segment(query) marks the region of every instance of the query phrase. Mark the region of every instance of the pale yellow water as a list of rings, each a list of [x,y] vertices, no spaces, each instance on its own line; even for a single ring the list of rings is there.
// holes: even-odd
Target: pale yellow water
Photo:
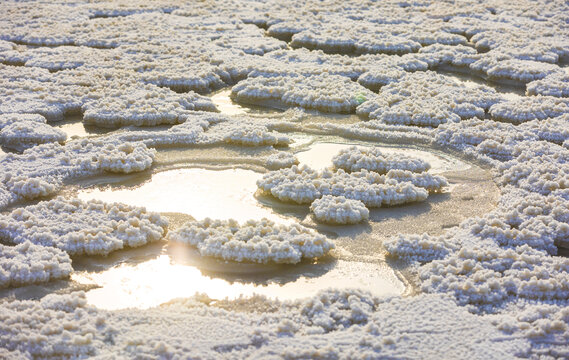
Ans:
[[[404,284],[398,279],[393,270],[383,264],[373,263],[338,261],[330,266],[333,268],[323,274],[316,273],[313,277],[309,270],[306,275],[299,275],[295,270],[292,276],[288,274],[286,268],[279,270],[278,276],[262,285],[249,282],[231,281],[218,277],[207,276],[194,266],[177,263],[168,255],[161,255],[154,259],[134,265],[123,264],[105,271],[96,273],[76,272],[72,274],[72,280],[84,284],[96,284],[101,287],[86,293],[89,303],[104,309],[116,309],[132,307],[141,308],[152,307],[179,297],[188,297],[198,293],[204,293],[213,299],[234,299],[244,295],[261,294],[272,298],[293,299],[308,297],[326,288],[361,288],[366,289],[376,295],[399,295],[405,290]]]
[[[249,170],[238,169],[220,170],[213,170],[192,168],[166,171],[154,174],[151,180],[138,187],[117,189],[86,189],[79,192],[78,197],[83,200],[97,199],[107,202],[119,202],[135,206],[144,206],[148,211],[163,212],[173,212],[187,214],[198,220],[208,217],[218,219],[234,219],[240,222],[244,222],[250,219],[260,219],[264,217],[279,223],[288,223],[292,220],[273,212],[271,208],[264,206],[255,199],[254,194],[257,190],[256,181],[261,178],[262,174]]]
[[[229,96],[232,90],[223,90],[219,92],[212,95],[211,98],[212,102],[214,103],[221,113],[229,115],[236,115],[245,114],[247,111],[247,109],[232,101]]]

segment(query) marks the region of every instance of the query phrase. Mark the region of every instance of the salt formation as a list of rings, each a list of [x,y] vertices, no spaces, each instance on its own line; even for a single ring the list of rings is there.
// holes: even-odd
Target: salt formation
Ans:
[[[14,210],[9,214],[0,216],[0,236],[7,241],[17,244],[28,241],[38,245],[58,248],[72,255],[106,255],[113,251],[127,247],[135,247],[159,240],[166,234],[167,221],[155,213],[147,213],[144,208],[133,207],[122,204],[108,204],[95,200],[84,202],[78,199],[66,200],[62,196],[53,200]]]
[[[296,164],[290,168],[270,172],[257,181],[257,185],[262,192],[269,194],[285,202],[294,202],[300,204],[309,204],[325,195],[342,196],[349,199],[362,201],[368,207],[379,207],[383,205],[395,205],[426,200],[428,196],[427,190],[414,185],[406,180],[400,182],[390,178],[389,174],[382,175],[364,170],[350,174],[341,169],[335,172],[329,170],[315,171],[305,166],[299,168]]]
[[[279,225],[267,219],[263,219],[258,221],[250,220],[240,226],[235,220],[213,220],[206,218],[205,220],[188,222],[178,229],[169,234],[169,240],[184,243],[196,247],[202,256],[209,256],[221,259],[240,262],[269,263],[299,263],[303,258],[307,259],[321,257],[329,252],[335,246],[327,238],[299,225]]]
[[[549,75],[542,79],[533,81],[526,85],[527,90],[526,91],[528,95],[541,95],[548,96],[565,97],[569,97],[569,73],[565,72],[556,72]]]
[[[481,85],[471,87],[462,86],[447,76],[428,71],[411,73],[381,88],[379,95],[365,102],[357,108],[357,113],[387,124],[393,124],[431,126],[435,127],[446,122],[456,122],[463,118],[477,117],[483,119],[485,111],[495,104],[504,100],[494,89]]]
[[[32,199],[38,196],[46,196],[57,191],[64,181],[70,179],[100,174],[106,171],[124,173],[128,173],[148,169],[152,164],[155,154],[154,149],[149,149],[142,143],[132,143],[107,140],[87,139],[69,141],[64,146],[57,143],[40,145],[27,150],[20,154],[8,154],[0,160],[0,166],[3,172],[3,177],[0,181],[0,208],[23,197],[24,198]]]
[[[347,113],[355,111],[356,107],[370,98],[375,96],[372,92],[342,76],[332,75],[323,75],[303,76],[299,74],[286,74],[282,76],[256,76],[253,72],[248,79],[241,82],[232,88],[231,97],[239,102],[252,103],[274,100],[289,106],[298,106],[310,109],[315,109],[326,112]]]
[[[191,347],[193,355],[205,358],[288,357],[292,356],[338,358],[350,353],[355,356],[416,357],[436,358],[442,351],[449,357],[466,357],[476,359],[491,357],[505,358],[529,354],[530,344],[526,339],[503,333],[486,318],[471,314],[464,308],[458,307],[450,297],[431,295],[421,295],[411,298],[398,298],[378,299],[365,292],[356,290],[344,291],[331,290],[317,294],[314,298],[287,303],[256,297],[225,305],[220,301],[220,306],[207,306],[213,300],[203,296],[175,300],[156,308],[143,311],[138,310],[104,311],[88,306],[85,294],[80,292],[64,295],[49,295],[38,301],[15,301],[2,303],[2,321],[0,325],[0,339],[7,357],[113,356],[119,353],[130,359],[151,354],[161,357],[183,357]],[[256,311],[255,307],[265,307],[272,310],[264,313]],[[509,318],[501,318],[502,328],[511,323]],[[446,328],[448,332],[433,331],[432,328]],[[525,323],[532,323],[530,316],[522,318]],[[426,333],[431,341],[425,341]]]
[[[227,143],[249,146],[271,145],[278,146],[285,146],[293,142],[285,135],[268,131],[267,126],[257,125],[242,125],[240,126],[234,126],[224,138]]]
[[[490,113],[493,119],[515,123],[520,123],[533,120],[543,120],[549,118],[560,116],[569,112],[569,100],[545,96],[532,96],[493,105],[490,109]]]
[[[63,131],[52,127],[46,124],[46,119],[42,116],[38,114],[11,114],[0,114],[0,144],[6,147],[21,151],[39,144],[54,142],[64,143],[67,137]]]
[[[0,288],[21,286],[25,285],[41,283],[56,279],[67,278],[72,270],[70,258],[66,253],[58,249],[54,248],[35,245],[28,241],[12,247],[10,246],[0,245]]]
[[[383,244],[391,257],[401,257],[421,295],[377,299],[358,290],[331,290],[300,301],[285,304],[256,297],[231,302],[200,298],[178,300],[151,310],[110,312],[89,308],[83,294],[51,295],[25,302],[4,297],[0,311],[0,354],[1,358],[74,357],[185,357],[191,348],[193,356],[206,358],[333,357],[448,358],[569,358],[568,264],[564,257],[556,256],[560,247],[567,247],[569,187],[567,117],[568,4],[559,1],[475,2],[322,2],[233,0],[229,3],[162,1],[147,2],[122,0],[118,2],[69,2],[5,1],[0,4],[0,124],[3,129],[49,129],[39,124],[82,115],[86,122],[107,127],[168,124],[170,129],[124,129],[92,139],[63,141],[55,136],[18,154],[7,153],[0,158],[0,209],[15,206],[1,219],[24,244],[1,248],[2,279],[15,279],[10,287],[41,279],[47,281],[69,272],[66,255],[25,241],[57,241],[52,232],[62,229],[83,229],[90,215],[75,216],[67,211],[75,200],[52,200],[51,204],[64,204],[59,218],[42,203],[23,208],[17,201],[52,196],[67,182],[108,172],[128,172],[149,169],[154,161],[153,147],[202,147],[228,144],[267,145],[264,139],[286,137],[286,132],[304,132],[363,140],[432,145],[455,151],[490,166],[502,193],[496,210],[467,220],[439,235],[396,234]],[[408,169],[378,174],[364,169],[317,172],[292,166],[266,175],[259,187],[285,200],[308,204],[329,194],[363,202],[367,206],[428,197],[427,185]],[[353,124],[338,116],[318,123],[307,121],[311,114],[269,114],[234,117],[218,115],[207,93],[230,85],[235,99],[267,105],[294,106],[331,112],[355,112],[369,119]],[[293,165],[293,157],[269,152],[254,163],[279,168]],[[35,223],[11,217],[32,216],[54,218],[47,232],[33,231]],[[462,82],[436,71],[462,72],[499,89]],[[107,252],[135,238],[126,237],[92,249],[92,253]],[[512,101],[501,92],[506,84],[528,95]],[[70,240],[55,246],[87,252],[86,245]],[[115,229],[108,213],[93,229]],[[123,230],[150,241],[130,222]],[[124,223],[143,215],[124,210]],[[164,231],[158,219],[148,236]],[[49,253],[54,254],[40,267],[35,259]],[[9,132],[11,140],[25,133],[19,130]],[[350,52],[350,57],[329,52]]]
[[[355,224],[368,219],[369,217],[369,210],[365,207],[364,203],[358,200],[351,200],[341,196],[336,196],[326,195],[321,198],[316,200],[311,204],[310,209],[314,214],[315,218],[320,222],[336,224]]]
[[[272,170],[277,169],[286,168],[290,167],[299,163],[298,159],[291,153],[283,151],[280,151],[275,154],[270,155],[266,161],[266,167]]]
[[[382,174],[386,173],[392,169],[408,170],[414,172],[423,172],[429,170],[430,166],[426,161],[420,159],[407,156],[400,154],[385,154],[381,152],[380,148],[374,147],[370,148],[353,146],[349,148],[341,150],[337,155],[333,157],[332,162],[335,168],[342,169],[352,172],[364,169]]]

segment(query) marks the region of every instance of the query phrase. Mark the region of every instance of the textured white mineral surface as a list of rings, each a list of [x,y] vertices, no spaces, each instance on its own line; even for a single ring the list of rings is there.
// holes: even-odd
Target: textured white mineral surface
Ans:
[[[349,358],[569,359],[569,163],[569,5],[562,1],[384,1],[380,2],[243,0],[199,2],[166,0],[72,1],[1,1],[0,5],[0,292],[0,358]],[[367,238],[366,261],[396,265],[409,287],[402,296],[376,298],[361,289],[333,289],[290,303],[256,296],[232,301],[201,297],[175,300],[152,309],[107,311],[91,307],[69,278],[80,256],[96,262],[100,255],[165,239],[169,230],[171,240],[191,243],[204,258],[260,263],[264,270],[273,263],[317,262],[320,256],[351,258],[360,238]],[[165,216],[130,206],[74,199],[77,188],[119,180],[143,179],[164,167],[252,167],[263,174],[258,201],[286,212],[301,207],[306,217],[310,203],[316,220],[338,224],[370,219],[359,225],[330,227],[339,233],[334,252],[331,238],[296,224],[284,226],[257,219],[243,225],[228,221],[174,222],[168,227]],[[453,179],[471,177],[468,171],[431,175],[425,161],[372,150],[377,143],[433,149],[487,167],[500,191],[494,208],[450,224],[436,233],[414,234],[413,220],[399,227],[410,233],[393,233],[389,239],[378,238],[372,229],[382,224],[367,208],[383,206],[379,211],[430,211],[431,202],[455,197]],[[297,166],[296,153],[308,145],[291,141],[305,137],[344,138],[367,146],[342,152],[322,172]],[[245,109],[238,114],[221,113],[212,100],[212,92],[223,88]],[[77,139],[58,130],[58,122],[95,128],[88,138]],[[483,195],[472,180],[472,196],[461,199],[463,206]],[[263,193],[290,204],[262,198]],[[351,231],[350,244],[341,235]]]

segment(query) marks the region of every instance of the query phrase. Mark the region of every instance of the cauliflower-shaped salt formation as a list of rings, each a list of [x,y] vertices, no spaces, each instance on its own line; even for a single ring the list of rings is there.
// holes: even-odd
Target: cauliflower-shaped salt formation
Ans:
[[[125,143],[117,147],[110,145],[103,148],[101,154],[98,156],[99,160],[100,168],[105,171],[123,173],[139,172],[147,169],[151,167],[155,157],[156,151],[153,149],[149,149],[141,143]]]
[[[257,76],[253,73],[247,79],[240,82],[232,88],[231,97],[238,102],[255,103],[266,101],[276,101],[287,106],[295,106],[327,112],[340,113],[353,113],[358,105],[375,96],[373,92],[343,76],[335,75],[317,75],[305,76],[295,73],[273,76]]]
[[[388,124],[413,125],[437,127],[441,124],[449,122],[457,122],[463,119],[473,117],[484,118],[486,110],[496,103],[504,100],[494,89],[481,85],[469,87],[459,83],[447,76],[430,71],[424,72],[410,73],[382,87],[379,95],[374,97],[358,106],[357,113],[382,122]]]
[[[265,165],[268,169],[274,170],[283,168],[287,168],[298,164],[299,162],[296,156],[292,153],[283,151],[280,151],[275,154],[270,155],[266,160]]]
[[[292,141],[288,136],[273,131],[269,131],[267,127],[262,125],[258,125],[237,123],[230,123],[227,133],[224,138],[224,141],[228,143],[249,146],[271,145],[276,146],[288,146]]]
[[[383,244],[390,255],[393,256],[415,261],[427,262],[446,257],[448,254],[457,250],[458,246],[452,242],[447,240],[447,237],[443,236],[434,237],[427,234],[419,235],[404,235],[400,234],[400,235],[384,240]]]
[[[9,214],[0,216],[0,236],[12,243],[18,244],[28,241],[38,245],[55,247],[73,255],[106,255],[113,251],[128,247],[138,247],[154,241],[160,240],[166,233],[167,221],[155,213],[149,213],[143,208],[133,207],[118,203],[108,204],[95,200],[84,202],[78,199],[66,199],[59,197],[53,200],[39,203],[28,207],[15,209]]]
[[[332,162],[335,168],[339,169],[343,169],[350,172],[358,171],[363,169],[383,174],[387,173],[389,170],[394,169],[406,170],[414,172],[423,172],[430,169],[430,164],[425,161],[420,159],[399,154],[386,154],[382,153],[380,148],[376,147],[361,147],[353,146],[347,149],[342,149],[337,155],[332,158]]]
[[[397,205],[410,202],[423,201],[427,199],[428,193],[426,189],[416,186],[408,179],[401,182],[387,177],[390,175],[382,175],[364,170],[352,173],[347,173],[341,169],[334,172],[328,169],[320,172],[311,169],[305,166],[299,168],[296,164],[290,168],[273,171],[263,176],[257,183],[258,188],[263,192],[271,195],[282,201],[303,204],[309,204],[325,195],[343,196],[349,199],[362,201],[367,207],[379,207],[383,205]]]
[[[369,217],[369,211],[361,201],[357,200],[346,199],[344,196],[338,196],[326,195],[321,198],[316,200],[311,204],[310,209],[314,214],[316,219],[321,222],[336,224],[355,224],[368,219]]]
[[[505,102],[493,105],[490,109],[490,113],[493,119],[503,121],[508,121],[516,124],[534,120],[541,120],[555,117],[569,113],[569,99],[565,99],[554,97],[537,95],[537,96],[523,97],[519,99]]]
[[[569,97],[569,72],[560,71],[551,74],[540,80],[533,81],[526,84],[526,93],[529,95],[541,95],[548,96],[565,97]]]
[[[24,120],[17,122],[11,123],[0,130],[0,143],[4,146],[18,150],[23,150],[34,146],[40,144],[51,142],[56,142],[63,143],[67,138],[66,133],[45,123],[40,123],[33,121]]]
[[[231,261],[260,263],[265,264],[270,262],[277,263],[298,263],[304,258],[314,258],[323,256],[335,246],[327,238],[297,224],[289,225],[279,225],[267,219],[256,221],[251,219],[241,226],[234,220],[213,220],[206,218],[205,220],[188,222],[178,229],[169,234],[169,240],[184,243],[196,247],[202,256],[209,256]]]
[[[15,246],[7,246],[0,244],[0,288],[13,287],[48,282],[56,279],[67,278],[72,271],[71,260],[67,253],[55,248],[41,246],[35,245],[28,241]]]
[[[102,87],[98,96],[92,95],[93,99],[85,102],[82,107],[83,111],[83,120],[85,124],[103,127],[116,127],[129,125],[142,126],[153,126],[161,124],[174,124],[183,122],[183,115],[192,110],[218,111],[209,98],[197,94],[192,91],[183,94],[179,94],[167,88],[161,88],[152,84],[141,85],[140,83],[124,82],[115,82],[111,91],[106,86]]]
[[[59,185],[57,181],[53,179],[50,181],[46,181],[40,178],[31,178],[23,176],[13,176],[7,175],[4,181],[7,188],[13,193],[25,199],[31,200],[40,197],[45,197],[54,194],[59,189]]]

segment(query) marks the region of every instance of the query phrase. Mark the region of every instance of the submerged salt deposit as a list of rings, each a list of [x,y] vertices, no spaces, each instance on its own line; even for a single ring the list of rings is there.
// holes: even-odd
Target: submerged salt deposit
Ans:
[[[175,1],[49,2],[11,0],[0,3],[0,185],[0,358],[142,358],[200,357],[403,358],[569,358],[569,322],[567,242],[569,231],[569,148],[567,60],[569,56],[568,4],[559,1],[421,2],[374,2],[234,1],[200,3]],[[107,310],[91,306],[94,296],[73,290],[112,283],[80,268],[82,261],[93,261],[98,271],[120,278],[116,271],[132,254],[128,248],[164,250],[167,234],[197,233],[209,215],[223,236],[202,237],[196,244],[196,271],[212,260],[226,279],[238,260],[253,259],[266,272],[271,262],[326,255],[339,263],[370,263],[392,269],[399,284],[386,293],[366,292],[378,282],[357,280],[367,266],[344,267],[353,288],[329,278],[331,290],[318,286],[291,301],[252,295],[254,290],[240,292],[245,298],[193,294],[199,287],[184,288],[184,277],[162,284],[166,289],[180,286],[179,299],[163,297],[143,307],[162,305],[143,310]],[[154,190],[155,202],[136,194],[164,174],[190,166],[202,168],[196,174],[212,186],[194,191],[169,191],[167,180]],[[71,119],[85,127],[106,128],[80,140],[57,126]],[[219,182],[207,176],[214,166],[248,168]],[[298,276],[315,282],[336,270],[318,267],[299,271]],[[472,166],[459,169],[416,155],[417,150]],[[114,204],[114,190],[132,192],[140,203]],[[75,196],[107,191],[105,203]],[[208,250],[231,254],[226,262],[205,256]],[[227,241],[234,232],[256,241]],[[275,229],[282,229],[280,244],[269,237]],[[199,193],[224,194],[219,199],[199,197]],[[307,244],[292,235],[311,233]],[[456,72],[475,81],[457,82]],[[96,279],[88,285],[80,282],[81,276]],[[369,220],[348,226],[337,224],[365,219]],[[249,103],[272,110],[247,109]],[[161,200],[169,207],[151,208]],[[491,172],[495,185],[489,185],[487,171]],[[246,192],[237,186],[247,178]],[[138,289],[152,283],[133,282]]]

